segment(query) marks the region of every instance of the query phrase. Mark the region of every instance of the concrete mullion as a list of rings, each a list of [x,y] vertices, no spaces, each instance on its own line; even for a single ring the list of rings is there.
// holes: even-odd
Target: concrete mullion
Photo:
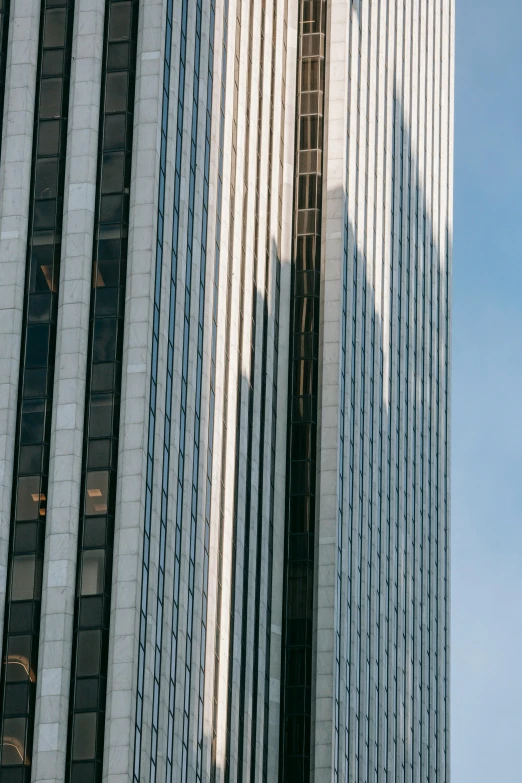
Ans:
[[[98,154],[98,131],[105,3],[98,0],[94,9],[90,0],[81,0],[76,8],[70,93],[70,108],[67,144],[67,164],[64,195],[64,218],[62,234],[62,254],[67,263],[61,263],[53,403],[53,420],[51,441],[39,653],[39,664],[33,756],[33,781],[64,780],[66,753],[78,537],[79,510],[85,399],[86,370],[96,181]]]
[[[286,477],[288,392],[288,373],[292,244],[294,179],[293,175],[294,159],[296,96],[294,77],[297,61],[298,0],[288,0],[286,87],[284,123],[283,209],[280,257],[281,261],[280,282],[279,345],[277,361],[277,384],[276,454],[273,521],[273,554],[270,629],[270,660],[268,664],[270,672],[267,780],[276,780],[279,773],[280,733],[280,701],[282,669],[281,648],[283,613],[283,590]]]
[[[227,521],[230,517],[230,511],[221,521],[221,485],[227,482],[227,471],[220,458],[224,439],[229,443],[230,422],[225,431],[223,425],[230,409],[225,399],[226,376],[229,370],[226,354],[226,318],[228,293],[227,266],[229,251],[230,190],[224,185],[222,193],[220,250],[219,311],[217,338],[215,429],[214,443],[213,484],[216,488],[212,502],[212,516],[216,533],[214,582],[208,581],[218,587],[218,578],[225,580],[230,561],[230,551],[228,544],[230,537]],[[216,599],[216,611],[222,615],[218,642],[219,646],[217,693],[212,682],[212,693],[217,702],[217,712],[215,750],[215,761],[216,781],[223,781],[226,741],[227,708],[228,646],[228,591],[222,588]],[[223,152],[223,172],[230,171],[232,152],[234,90],[234,61],[236,14],[236,2],[232,0],[228,8],[227,71],[226,78],[224,147]],[[219,562],[220,528],[223,523],[223,563]]]
[[[213,693],[215,666],[216,603],[217,597],[216,583],[218,568],[218,553],[220,461],[218,457],[221,431],[220,427],[221,413],[219,409],[220,387],[222,380],[222,367],[219,363],[219,350],[216,346],[216,365],[214,387],[214,436],[212,446],[213,459],[211,480],[212,484],[210,511],[210,532],[208,578],[208,593],[206,634],[205,677],[203,735],[202,779],[210,780],[211,766],[213,703]],[[209,181],[209,205],[207,247],[207,269],[205,323],[207,324],[204,341],[206,362],[211,362],[212,323],[214,300],[214,264],[216,249],[217,213],[213,206],[217,201],[219,162],[222,61],[223,19],[224,9],[222,0],[218,0],[216,7],[214,38],[214,53],[211,149]],[[219,274],[218,302],[222,304],[223,282],[224,274]],[[206,374],[211,374],[210,366]]]
[[[121,406],[111,606],[104,761],[104,780],[111,783],[128,781],[133,769],[139,615],[141,599],[142,553],[150,382],[151,356],[151,330],[154,296],[154,267],[149,260],[155,257],[159,158],[159,128],[161,115],[160,93],[163,68],[161,53],[164,40],[163,1],[147,5],[147,13],[140,13],[138,39],[134,123],[137,130],[134,137],[130,197],[130,209]]]

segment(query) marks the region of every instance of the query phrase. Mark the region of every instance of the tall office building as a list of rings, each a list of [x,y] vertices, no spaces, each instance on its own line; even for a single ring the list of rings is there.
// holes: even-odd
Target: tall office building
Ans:
[[[0,594],[2,659],[0,681],[0,783],[193,783],[449,783],[449,407],[452,208],[453,0],[40,0],[0,0]]]

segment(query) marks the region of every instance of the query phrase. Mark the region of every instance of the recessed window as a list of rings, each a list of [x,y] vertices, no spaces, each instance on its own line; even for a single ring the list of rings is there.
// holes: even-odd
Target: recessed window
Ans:
[[[76,685],[75,701],[74,703],[75,709],[86,710],[96,709],[98,705],[99,678],[82,678],[77,680]]]
[[[103,158],[102,181],[102,193],[121,193],[123,189],[123,181],[125,157],[123,152],[109,152],[104,154]]]
[[[41,230],[33,233],[33,242],[31,254],[29,293],[47,293],[55,290],[55,282],[53,279],[53,272],[56,236],[53,230]]]
[[[25,399],[45,396],[47,387],[47,368],[43,369],[27,369],[24,376],[23,395]],[[34,425],[36,420],[33,415],[29,416],[29,407],[26,411],[26,406],[34,403],[24,403],[24,412],[22,418],[22,443],[32,442],[24,439],[32,436],[30,431],[33,423]],[[45,402],[39,402],[38,405],[42,405],[42,411],[41,424],[43,427],[43,414],[45,406]],[[40,437],[32,438],[32,440],[41,441],[43,438],[43,429]]]
[[[35,229],[51,228],[51,229],[55,227],[56,219],[56,202],[55,198],[50,200],[40,201],[36,201],[34,205],[34,214],[33,225]]]
[[[84,520],[84,530],[83,547],[92,547],[96,546],[101,547],[105,546],[106,541],[107,521],[107,517],[89,517]]]
[[[115,115],[108,115],[105,119],[104,146],[104,150],[119,149],[123,149],[125,145],[126,119],[126,114],[119,114]]]
[[[44,51],[42,61],[42,76],[58,76],[62,74],[64,65],[64,51],[61,49]]]
[[[62,91],[62,78],[54,78],[52,79],[46,79],[42,80],[40,88],[40,118],[49,118],[60,117],[61,113]]]
[[[98,243],[98,260],[95,266],[95,271],[93,285],[96,288],[115,287],[119,285],[120,273],[120,260],[122,245],[121,240],[100,240]]]
[[[100,674],[101,652],[100,646],[101,644],[101,630],[90,630],[88,631],[79,631],[77,639],[77,655],[76,676],[94,676]]]
[[[113,400],[111,395],[100,395],[91,397],[89,424],[89,438],[99,438],[110,437],[112,430],[112,418],[113,408],[112,404]],[[111,376],[113,373],[113,364],[107,365],[111,370]],[[104,363],[103,367],[108,367]]]
[[[108,315],[110,316],[117,315],[118,310],[119,290],[115,287],[110,288],[104,287],[98,287],[96,293],[96,304],[95,304],[97,316]]]
[[[74,716],[73,742],[72,755],[73,760],[77,761],[95,759],[96,745],[97,712],[90,713],[79,713]]]
[[[25,366],[28,368],[46,367],[48,362],[49,342],[49,324],[32,324],[27,327],[27,336],[26,347]]]
[[[98,392],[109,391],[114,387],[115,367],[114,363],[99,363],[92,366],[92,376],[91,387],[93,392]]]
[[[16,520],[34,520],[39,518],[40,501],[45,501],[45,497],[41,491],[41,476],[32,476],[19,478],[18,483],[16,510]]]
[[[93,362],[104,362],[113,361],[115,357],[117,330],[118,323],[116,318],[95,319],[93,345]]]
[[[126,69],[128,66],[129,54],[130,48],[128,43],[114,43],[109,46],[107,62],[107,69]]]
[[[31,651],[32,637],[28,635],[24,636],[12,636],[8,638],[7,645],[7,656],[5,660],[6,666],[6,682],[24,682],[29,681],[34,682],[36,678],[36,674],[32,666],[31,659]]]
[[[28,601],[40,598],[41,588],[41,560],[34,555],[20,555],[14,557],[12,563],[11,601]]]
[[[82,553],[81,574],[81,583],[79,592],[80,596],[97,595],[103,593],[104,588],[105,570],[105,549],[87,550]]]
[[[34,195],[36,199],[55,199],[57,195],[58,163],[58,158],[45,158],[37,161],[36,166]]]
[[[86,482],[85,515],[98,515],[107,513],[109,480],[109,471],[94,471],[87,473]]]
[[[122,197],[121,195],[109,195],[107,196],[103,196],[101,200],[100,217],[100,222],[119,222],[121,219]]]
[[[26,751],[26,734],[27,718],[5,718],[3,723],[2,740],[2,766],[23,765],[30,763]]]
[[[107,468],[111,467],[111,459],[112,441],[109,439],[105,439],[101,440],[89,441],[87,465],[89,469],[103,468]]]
[[[16,524],[15,533],[14,548],[16,553],[31,552],[36,550],[38,542],[38,532],[39,522],[19,522]]]
[[[58,155],[59,151],[60,133],[60,120],[50,120],[52,121],[41,122],[39,123],[38,134],[38,156],[54,155]]]
[[[44,322],[49,320],[50,316],[52,301],[52,297],[51,293],[47,292],[46,293],[36,294],[32,294],[29,299],[28,321],[33,323],[38,322]]]
[[[44,29],[44,37],[43,44],[45,48],[55,48],[65,46],[66,24],[66,9],[61,9],[56,9],[46,10],[45,14]]]
[[[29,703],[30,687],[28,683],[15,683],[11,684],[6,684],[4,694],[4,714],[12,716],[27,714],[29,707]]]
[[[119,2],[111,4],[110,20],[109,27],[109,41],[124,40],[130,38],[131,26],[131,2]]]

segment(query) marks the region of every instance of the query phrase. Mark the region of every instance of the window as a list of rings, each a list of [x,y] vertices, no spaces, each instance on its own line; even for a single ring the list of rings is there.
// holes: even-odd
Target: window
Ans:
[[[38,519],[40,510],[40,503],[45,501],[45,496],[40,492],[41,480],[41,475],[25,477],[18,479],[18,487],[16,509],[16,520],[29,520]]]
[[[88,713],[77,713],[74,717],[73,742],[72,757],[74,761],[94,759],[96,751],[96,741],[97,713],[92,712]]]
[[[6,682],[25,682],[29,681],[34,682],[36,678],[36,674],[32,667],[31,659],[32,637],[28,635],[24,636],[13,636],[8,639],[7,646],[7,655],[5,661],[7,667],[6,672]]]
[[[26,751],[26,740],[27,718],[5,718],[3,722],[2,741],[2,766],[15,765],[23,765],[28,763],[28,759]]]
[[[85,515],[98,515],[107,512],[109,481],[109,471],[95,471],[87,473],[86,484]]]
[[[77,637],[77,649],[76,672],[77,676],[91,676],[100,674],[101,650],[101,630],[87,630],[83,631],[79,631]]]
[[[40,598],[41,584],[41,560],[36,558],[36,555],[24,555],[14,557],[12,563],[12,570],[11,597],[11,601],[26,601]]]
[[[102,594],[104,589],[105,565],[105,549],[98,550],[87,550],[82,553],[81,578],[81,584],[79,588],[79,594],[83,596]]]

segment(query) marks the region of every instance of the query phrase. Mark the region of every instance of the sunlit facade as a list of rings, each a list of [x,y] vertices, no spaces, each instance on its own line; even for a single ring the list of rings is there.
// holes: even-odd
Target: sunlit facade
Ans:
[[[122,783],[192,781],[230,783],[449,783],[449,424],[453,130],[453,0],[41,0],[0,0],[0,620],[3,629],[0,686],[0,783]]]

